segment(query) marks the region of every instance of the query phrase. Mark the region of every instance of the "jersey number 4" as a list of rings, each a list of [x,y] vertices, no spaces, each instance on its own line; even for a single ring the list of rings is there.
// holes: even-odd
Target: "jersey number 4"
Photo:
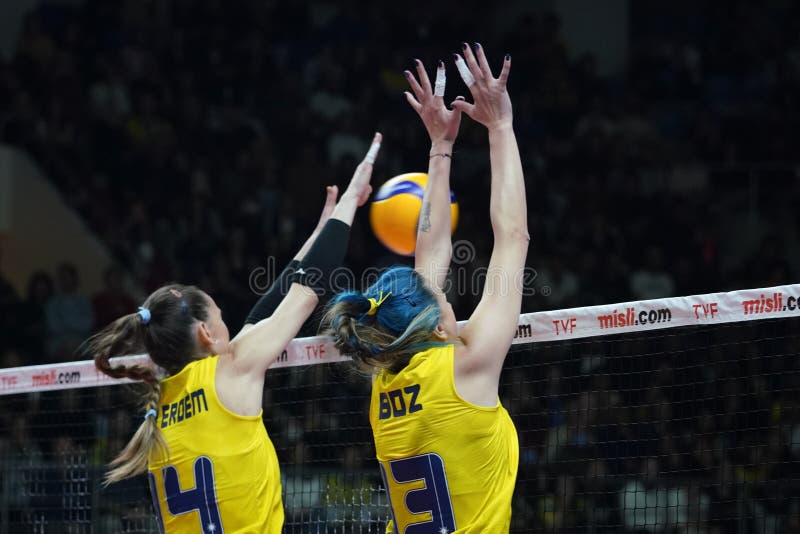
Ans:
[[[195,484],[193,488],[181,490],[177,469],[173,466],[167,466],[162,471],[167,508],[171,515],[176,516],[196,511],[199,513],[202,534],[220,534],[224,532],[216,497],[213,463],[208,457],[202,456],[196,459],[194,463],[194,474]],[[149,472],[149,482],[160,530],[164,534],[164,528],[156,485],[156,480],[153,474]]]
[[[386,472],[384,464],[380,464],[381,472],[388,489],[396,532],[400,534],[446,534],[456,530],[455,518],[443,461],[438,454],[430,453],[412,457],[389,461],[388,466],[390,473]],[[422,481],[423,487],[405,492],[401,502],[391,501],[392,489],[402,490],[400,485]],[[398,518],[404,518],[409,515],[430,514],[431,520],[407,524],[403,531],[399,530]]]

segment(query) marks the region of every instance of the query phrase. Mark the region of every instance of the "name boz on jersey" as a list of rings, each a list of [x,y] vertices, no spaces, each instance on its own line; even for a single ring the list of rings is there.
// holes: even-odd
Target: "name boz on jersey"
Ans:
[[[418,397],[421,389],[419,384],[414,384],[403,388],[380,393],[379,415],[379,419],[383,420],[393,417],[400,417],[423,410],[423,406],[418,401]]]

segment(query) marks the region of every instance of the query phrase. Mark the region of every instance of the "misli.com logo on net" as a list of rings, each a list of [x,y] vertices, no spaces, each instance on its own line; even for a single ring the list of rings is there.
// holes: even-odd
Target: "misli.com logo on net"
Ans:
[[[79,383],[81,380],[81,374],[79,371],[65,372],[57,372],[54,370],[50,370],[52,371],[36,374],[32,376],[32,386],[36,387],[47,386],[58,384],[66,384]]]
[[[756,314],[772,313],[784,311],[794,311],[800,309],[800,303],[798,303],[798,296],[790,295],[784,300],[784,296],[782,292],[776,292],[769,296],[761,294],[758,299],[742,300],[743,311],[745,315]]]
[[[532,337],[532,326],[529,324],[519,324],[516,331],[515,330],[514,339],[523,339]]]
[[[615,308],[611,313],[597,316],[598,323],[601,329],[628,327],[633,326],[663,323],[672,321],[672,311],[668,308],[663,308],[637,311],[635,307],[629,307],[619,311]]]

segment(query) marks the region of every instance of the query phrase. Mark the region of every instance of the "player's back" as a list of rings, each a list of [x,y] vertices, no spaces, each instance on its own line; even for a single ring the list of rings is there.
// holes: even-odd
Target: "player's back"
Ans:
[[[243,416],[232,413],[222,405],[216,394],[215,379],[218,357],[214,356],[190,363],[179,373],[162,381],[162,394],[156,422],[168,445],[169,455],[166,459],[153,452],[149,462],[149,476],[151,492],[155,497],[157,513],[166,533],[178,532],[227,533],[281,533],[283,521],[279,467],[274,447],[269,439],[260,416]]]
[[[377,454],[384,479],[387,484],[397,531],[404,532],[408,525],[430,523],[430,533],[459,532],[507,532],[510,524],[511,502],[517,472],[519,447],[515,428],[507,412],[500,404],[492,408],[477,406],[462,399],[456,391],[454,380],[454,345],[448,345],[417,353],[398,375],[382,371],[373,382],[370,414]]]

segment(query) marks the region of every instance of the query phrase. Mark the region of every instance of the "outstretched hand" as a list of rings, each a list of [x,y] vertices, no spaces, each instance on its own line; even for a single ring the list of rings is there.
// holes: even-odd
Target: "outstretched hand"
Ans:
[[[440,61],[437,69],[436,86],[436,91],[433,90],[423,63],[418,58],[415,62],[419,81],[409,70],[403,71],[414,94],[404,93],[408,102],[421,118],[429,134],[432,144],[442,141],[453,143],[457,137],[461,118],[461,110],[448,110],[445,106],[443,100],[445,81],[445,67],[444,62]]]
[[[511,64],[510,54],[505,56],[502,68],[499,77],[495,78],[492,73],[482,47],[475,42],[475,54],[467,43],[463,43],[464,58],[454,53],[455,62],[461,76],[473,96],[474,104],[467,103],[461,96],[452,103],[452,107],[465,113],[474,120],[484,125],[490,129],[511,125],[513,120],[513,114],[511,102],[506,88],[506,84]]]
[[[336,205],[338,197],[338,186],[334,185],[332,186],[326,186],[326,199],[317,225],[315,231],[318,233],[322,228],[330,217]]]
[[[357,206],[361,206],[365,204],[372,192],[372,188],[370,182],[372,175],[374,163],[380,149],[382,138],[382,133],[376,132],[369,149],[364,159],[357,167],[343,196],[354,196],[357,200]]]

